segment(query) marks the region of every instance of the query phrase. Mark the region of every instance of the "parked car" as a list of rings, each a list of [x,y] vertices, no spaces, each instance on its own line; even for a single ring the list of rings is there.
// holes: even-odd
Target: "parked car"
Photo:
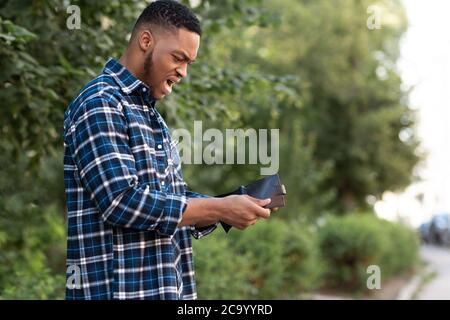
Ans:
[[[431,221],[427,221],[427,222],[422,223],[419,228],[419,232],[421,239],[423,243],[431,243],[430,231]]]
[[[450,245],[450,213],[440,213],[435,215],[434,215],[431,221],[430,228],[430,240],[434,243],[442,245]]]

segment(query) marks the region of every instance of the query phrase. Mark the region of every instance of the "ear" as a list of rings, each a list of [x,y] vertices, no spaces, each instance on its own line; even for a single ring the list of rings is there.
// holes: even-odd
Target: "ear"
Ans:
[[[152,50],[155,43],[155,40],[152,34],[149,30],[143,30],[139,33],[138,38],[138,44],[141,50],[145,51]]]

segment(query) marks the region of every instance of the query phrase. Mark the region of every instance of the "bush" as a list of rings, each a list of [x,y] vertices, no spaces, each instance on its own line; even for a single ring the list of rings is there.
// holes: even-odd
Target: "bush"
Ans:
[[[64,218],[62,164],[60,157],[46,158],[39,167],[39,172],[31,176],[26,169],[29,162],[23,158],[15,163],[9,162],[5,155],[0,155],[0,299],[64,299],[65,272],[66,230]]]
[[[251,273],[250,263],[251,259],[244,255],[236,255],[230,248],[228,239],[224,235],[221,230],[217,230],[212,234],[199,240],[193,240],[194,260],[198,297],[200,299],[245,299],[249,297],[251,289],[251,285],[249,281]]]
[[[321,261],[316,230],[297,221],[293,221],[288,224],[278,219],[274,219],[261,222],[244,231],[233,229],[227,236],[220,230],[205,238],[194,242],[195,265],[199,298],[206,299],[268,299],[287,298],[292,295],[296,297],[299,293],[314,290],[320,286],[324,270]]]
[[[403,225],[391,223],[387,221],[381,221],[385,232],[388,243],[385,247],[385,251],[383,252],[381,257],[383,274],[386,276],[395,275],[407,271],[412,267],[415,266],[418,261],[418,249],[420,244],[420,240],[417,234],[409,228]]]
[[[275,219],[271,219],[266,221],[261,221],[253,226],[242,232],[235,229],[230,232],[230,244],[236,254],[248,256],[252,271],[250,279],[253,289],[249,298],[262,299],[273,299],[279,297],[283,284],[283,242],[287,227],[286,223],[280,220]]]
[[[325,271],[325,267],[322,261],[319,246],[317,231],[313,226],[305,224],[299,221],[291,221],[284,235],[283,248],[283,261],[284,273],[283,275],[284,287],[283,291],[295,298],[301,293],[312,291],[320,287],[323,281],[323,276]]]
[[[13,273],[12,277],[10,277],[9,282],[4,285],[0,299],[15,300],[26,300],[33,299],[31,300],[63,299],[64,297],[66,279],[64,274],[56,275],[49,269],[44,267],[39,270],[33,271],[29,270],[26,266],[24,270],[16,269]]]
[[[382,279],[406,270],[414,265],[418,250],[418,242],[414,232],[406,227],[379,219],[372,215],[365,215],[354,214],[343,217],[334,217],[329,219],[324,226],[319,229],[320,248],[327,266],[327,281],[333,287],[339,287],[343,289],[360,291],[366,288],[367,275],[367,267],[371,265],[378,265],[381,271]]]

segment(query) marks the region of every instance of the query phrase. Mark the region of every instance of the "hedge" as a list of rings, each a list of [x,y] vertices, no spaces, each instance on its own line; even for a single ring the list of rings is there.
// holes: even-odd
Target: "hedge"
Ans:
[[[218,230],[205,238],[194,241],[194,257],[199,299],[261,299],[298,298],[299,294],[306,293],[325,287],[333,287],[345,291],[360,292],[365,289],[368,277],[367,266],[376,265],[380,267],[382,282],[391,276],[410,271],[417,263],[419,242],[416,233],[405,226],[380,219],[371,214],[351,214],[346,216],[328,218],[322,226],[318,227],[299,221],[284,221],[275,218],[261,222],[243,231],[233,229],[229,234],[225,234],[222,230]]]

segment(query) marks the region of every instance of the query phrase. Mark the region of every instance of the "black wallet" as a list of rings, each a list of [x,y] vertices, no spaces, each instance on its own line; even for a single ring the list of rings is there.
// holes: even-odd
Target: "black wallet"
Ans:
[[[246,194],[255,198],[261,199],[265,199],[270,198],[271,202],[264,208],[280,208],[285,206],[285,201],[284,197],[286,194],[286,190],[284,185],[280,181],[278,174],[276,174],[258,180],[246,186],[241,186],[234,191],[216,196],[217,197],[223,197],[231,195],[244,195]],[[220,223],[226,232],[227,232],[233,227],[221,221]]]

